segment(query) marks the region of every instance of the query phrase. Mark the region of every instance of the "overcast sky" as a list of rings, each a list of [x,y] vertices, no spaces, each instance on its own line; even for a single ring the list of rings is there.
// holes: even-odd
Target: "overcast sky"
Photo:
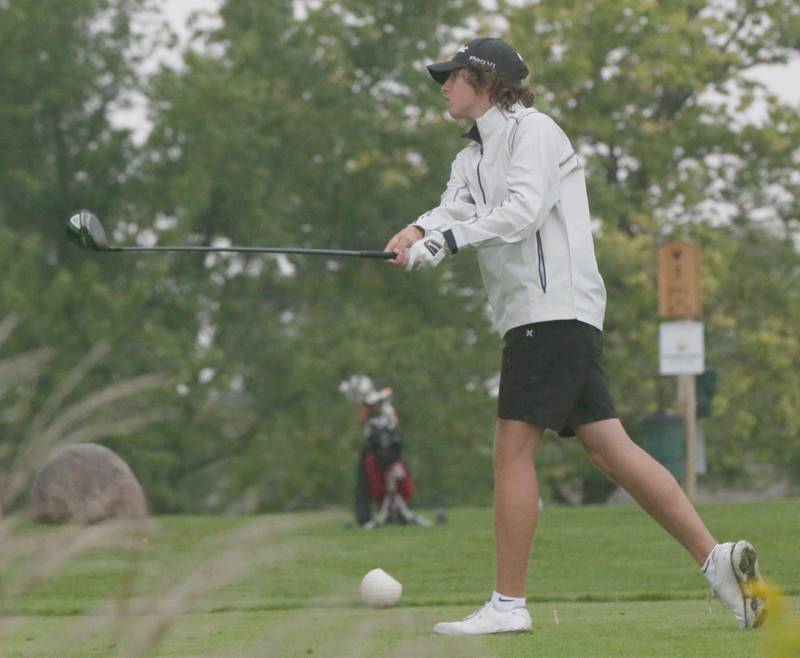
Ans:
[[[769,89],[785,101],[800,107],[800,57],[795,59],[785,66],[762,66],[753,69],[752,76],[767,85]],[[177,33],[180,41],[177,49],[179,52],[188,39],[187,20],[193,12],[204,11],[214,14],[222,4],[222,0],[163,0],[160,5],[165,18]],[[145,116],[143,102],[141,99],[129,110],[117,112],[114,123],[132,128],[138,142],[145,138],[149,129]],[[153,70],[157,67],[159,60],[169,62],[173,65],[180,61],[176,53],[160,51],[154,54],[148,69]],[[757,105],[747,113],[747,119],[756,120],[764,114]]]

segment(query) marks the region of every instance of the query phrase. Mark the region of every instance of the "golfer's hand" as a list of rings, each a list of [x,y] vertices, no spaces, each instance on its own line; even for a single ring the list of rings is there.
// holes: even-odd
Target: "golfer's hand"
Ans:
[[[412,245],[408,250],[406,254],[406,270],[410,270],[426,268],[433,268],[439,265],[449,252],[445,239],[441,232],[434,230],[429,232],[426,236]]]
[[[407,262],[407,249],[423,237],[424,233],[421,229],[414,226],[408,226],[393,236],[385,246],[384,251],[389,252],[394,252],[398,255],[394,259],[387,261],[389,264],[397,266],[405,266]]]

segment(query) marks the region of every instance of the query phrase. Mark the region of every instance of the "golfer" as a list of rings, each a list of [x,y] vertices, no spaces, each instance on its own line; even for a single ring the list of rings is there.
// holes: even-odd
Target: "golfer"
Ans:
[[[760,625],[765,615],[764,602],[752,588],[760,579],[755,550],[748,541],[717,543],[672,475],[631,440],[618,419],[600,363],[606,292],[595,258],[583,165],[571,142],[554,120],[532,107],[533,93],[523,81],[530,72],[519,53],[500,38],[476,38],[461,48],[452,59],[426,67],[441,88],[450,116],[475,121],[465,136],[467,144],[456,156],[440,204],[390,238],[384,250],[398,253],[390,263],[410,270],[437,266],[445,257],[475,249],[495,324],[503,340],[502,367],[494,446],[496,578],[491,600],[463,621],[437,623],[433,631],[447,636],[532,631],[532,624],[525,597],[526,570],[538,516],[538,488],[534,460],[546,428],[565,436],[576,435],[592,462],[621,486],[687,550],[744,629]]]

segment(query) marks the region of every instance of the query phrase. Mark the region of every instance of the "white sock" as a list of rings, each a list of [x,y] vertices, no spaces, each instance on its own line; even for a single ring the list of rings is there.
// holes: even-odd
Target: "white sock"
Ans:
[[[703,566],[701,570],[712,585],[712,587],[715,581],[716,567],[716,562],[712,559],[719,545],[720,544],[716,544],[706,559]]]
[[[519,607],[525,607],[526,603],[526,597],[512,597],[506,596],[494,591],[492,595],[491,602],[494,608],[499,612],[508,612]]]

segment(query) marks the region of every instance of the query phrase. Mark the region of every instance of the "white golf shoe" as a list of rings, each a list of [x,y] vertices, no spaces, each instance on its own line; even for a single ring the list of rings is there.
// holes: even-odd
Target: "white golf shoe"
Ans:
[[[487,602],[483,607],[461,621],[449,622],[440,622],[434,626],[433,633],[443,635],[476,635],[502,633],[519,633],[532,631],[532,621],[527,608],[522,607],[506,612],[500,612],[495,609],[491,602]]]
[[[754,585],[763,582],[759,572],[756,551],[748,541],[736,541],[717,545],[709,556],[703,568],[717,596],[732,610],[741,628],[749,629],[760,626],[766,618],[767,611],[764,599],[754,589]]]

